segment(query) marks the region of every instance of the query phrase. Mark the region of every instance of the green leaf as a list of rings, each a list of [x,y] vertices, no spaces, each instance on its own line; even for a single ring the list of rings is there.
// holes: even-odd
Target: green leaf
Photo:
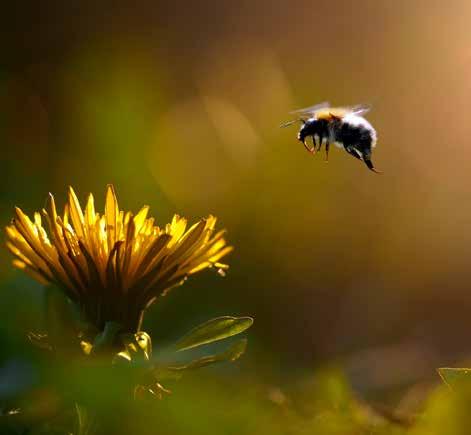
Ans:
[[[465,383],[467,384],[471,384],[471,368],[439,368],[438,372],[444,383],[451,387],[458,386],[456,385]]]
[[[197,369],[213,364],[222,362],[235,361],[243,355],[247,346],[247,339],[241,339],[232,344],[227,350],[221,353],[200,358],[184,364],[178,364],[156,367],[153,372],[158,380],[173,379],[179,379],[185,371]]]
[[[175,344],[177,351],[186,350],[216,341],[224,339],[241,333],[253,325],[253,319],[250,317],[238,317],[224,316],[210,320],[198,326],[193,329]]]

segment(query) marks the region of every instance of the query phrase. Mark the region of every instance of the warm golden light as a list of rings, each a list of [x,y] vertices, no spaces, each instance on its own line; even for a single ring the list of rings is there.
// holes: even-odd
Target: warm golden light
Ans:
[[[86,319],[102,330],[107,321],[116,321],[129,331],[138,331],[144,310],[171,288],[182,283],[189,275],[209,267],[228,268],[218,261],[231,251],[224,238],[224,230],[214,233],[216,218],[212,216],[202,219],[187,230],[187,220],[175,214],[171,222],[161,228],[154,224],[154,218],[147,218],[149,207],[145,205],[136,215],[119,209],[114,187],[109,185],[106,194],[105,213],[101,215],[95,211],[93,194],[89,195],[87,203],[83,211],[73,189],[69,188],[67,203],[62,218],[57,212],[54,197],[50,195],[45,209],[35,213],[33,222],[20,208],[15,208],[15,216],[11,224],[6,227],[7,246],[15,257],[14,265],[28,273],[42,284],[53,283],[62,288],[70,299],[78,305]],[[43,226],[43,219],[47,222],[48,233]]]

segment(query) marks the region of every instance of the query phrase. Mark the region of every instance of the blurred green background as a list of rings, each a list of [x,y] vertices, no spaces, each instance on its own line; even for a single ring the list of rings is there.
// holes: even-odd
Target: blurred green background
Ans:
[[[8,224],[15,204],[30,213],[41,208],[50,190],[63,205],[68,184],[74,186],[81,200],[92,191],[101,210],[106,183],[115,184],[121,208],[135,210],[147,203],[158,223],[166,223],[175,212],[194,220],[213,212],[236,249],[228,260],[231,267],[225,279],[209,272],[195,277],[153,306],[146,315],[144,328],[152,334],[155,348],[170,342],[201,321],[224,314],[255,316],[247,354],[234,366],[213,371],[219,381],[233,385],[254,379],[268,391],[298,382],[321,365],[339,364],[356,393],[370,401],[397,401],[406,387],[421,382],[437,382],[435,368],[466,360],[469,348],[471,302],[469,260],[471,252],[470,126],[468,111],[471,94],[471,62],[470,3],[462,0],[439,1],[301,1],[173,2],[160,0],[133,2],[28,2],[9,5],[2,13],[0,76],[0,226]],[[279,125],[290,118],[289,111],[326,100],[335,105],[374,104],[368,117],[380,136],[372,160],[384,174],[378,177],[342,151],[335,148],[327,165],[322,156],[310,157],[296,139],[296,127],[279,130]],[[26,332],[41,326],[41,287],[11,267],[5,248],[0,252],[0,366],[7,377],[27,386],[38,382],[37,359],[24,338]],[[183,381],[178,388],[197,388]]]

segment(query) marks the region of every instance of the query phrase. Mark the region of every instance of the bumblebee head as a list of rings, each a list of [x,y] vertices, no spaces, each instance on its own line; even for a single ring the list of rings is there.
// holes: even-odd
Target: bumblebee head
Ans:
[[[304,143],[305,141],[306,134],[304,133],[302,127],[301,129],[298,133],[298,140]]]
[[[306,137],[310,136],[319,135],[320,137],[324,137],[327,134],[325,130],[326,128],[326,121],[317,119],[313,119],[305,120],[301,119],[302,125],[299,131],[298,136],[298,140],[305,143]]]
[[[302,142],[303,143],[305,143],[306,137],[310,135],[311,134],[310,130],[312,130],[312,123],[310,123],[308,124],[305,120],[301,119],[302,125],[298,133],[298,140]]]

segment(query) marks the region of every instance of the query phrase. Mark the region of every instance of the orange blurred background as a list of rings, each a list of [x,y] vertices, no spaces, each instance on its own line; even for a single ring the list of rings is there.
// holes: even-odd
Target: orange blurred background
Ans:
[[[188,282],[151,309],[145,327],[163,340],[170,340],[199,321],[221,314],[253,315],[256,319],[246,364],[252,370],[261,370],[267,353],[275,371],[311,367],[325,361],[339,360],[360,374],[359,383],[371,381],[366,374],[384,355],[384,349],[396,349],[400,357],[420,360],[420,369],[407,371],[398,382],[434,376],[434,367],[449,364],[467,355],[471,306],[470,276],[471,223],[471,124],[467,121],[471,93],[471,3],[460,0],[447,2],[425,1],[260,1],[206,2],[127,1],[75,4],[50,2],[8,7],[3,15],[0,72],[1,151],[0,220],[3,227],[9,222],[15,204],[30,212],[41,208],[49,191],[63,204],[67,185],[72,184],[83,200],[90,190],[99,198],[107,183],[115,183],[121,207],[134,210],[146,202],[159,223],[166,222],[175,211],[194,220],[211,212],[217,215],[236,249],[229,261],[232,266],[225,280],[211,273]],[[290,119],[289,111],[326,100],[335,105],[374,104],[368,117],[380,136],[372,161],[384,174],[378,177],[342,151],[334,148],[328,165],[321,156],[310,157],[296,139],[296,128],[279,129],[279,124]],[[38,286],[12,269],[4,249],[0,255],[0,277],[2,292],[0,339],[10,343],[11,330],[18,332],[38,324]],[[355,366],[363,352],[373,352],[372,357]],[[3,347],[3,359],[16,347]]]

